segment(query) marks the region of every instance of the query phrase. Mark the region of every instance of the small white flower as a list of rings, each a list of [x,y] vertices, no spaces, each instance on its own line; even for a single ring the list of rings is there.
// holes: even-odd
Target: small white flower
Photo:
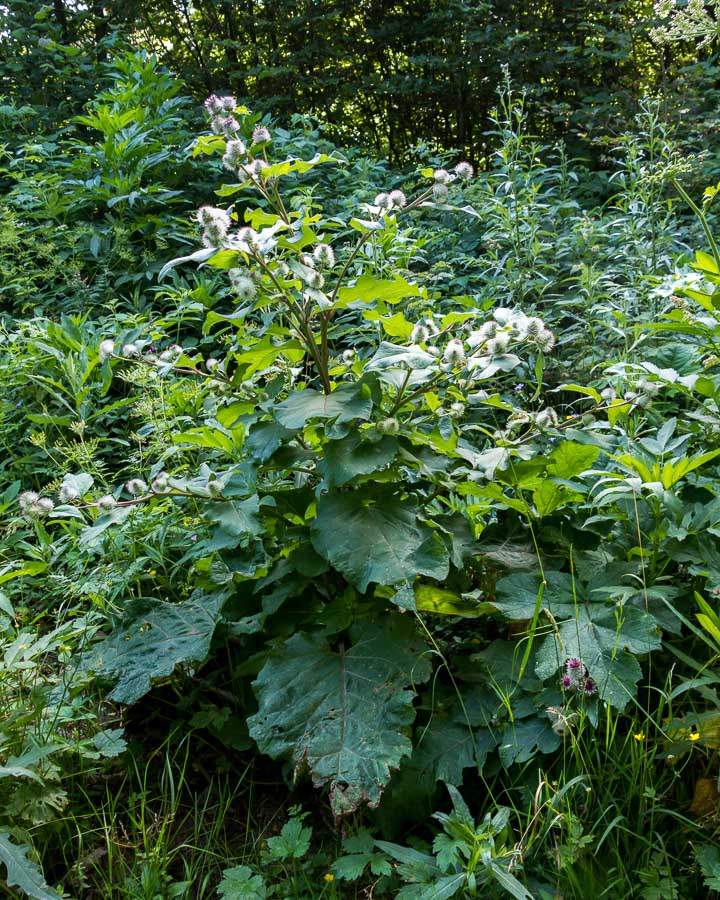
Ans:
[[[166,493],[169,489],[169,477],[167,473],[162,471],[156,475],[151,484],[151,488],[154,493]]]
[[[36,492],[28,490],[21,493],[18,497],[18,504],[22,513],[25,514],[36,504],[39,499],[39,496]]]
[[[535,342],[538,348],[544,353],[550,353],[554,349],[556,342],[556,338],[552,331],[546,328],[544,328],[536,338]]]

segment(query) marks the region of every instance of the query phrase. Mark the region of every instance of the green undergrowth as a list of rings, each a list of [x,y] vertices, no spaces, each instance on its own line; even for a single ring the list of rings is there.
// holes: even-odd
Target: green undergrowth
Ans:
[[[507,79],[500,89],[486,172],[446,153],[404,172],[333,147],[308,120],[283,128],[225,96],[207,99],[208,123],[195,134],[190,107],[151,56],[117,58],[110,85],[75,124],[83,129],[39,160],[23,145],[2,165],[15,183],[3,216],[0,257],[9,291],[1,337],[3,530],[0,575],[0,870],[8,897],[237,898],[704,897],[720,885],[717,841],[720,619],[718,366],[720,257],[714,239],[714,187],[698,199],[683,187],[701,165],[683,156],[661,111],[650,99],[611,150],[613,175],[607,180],[528,133],[526,100]]]

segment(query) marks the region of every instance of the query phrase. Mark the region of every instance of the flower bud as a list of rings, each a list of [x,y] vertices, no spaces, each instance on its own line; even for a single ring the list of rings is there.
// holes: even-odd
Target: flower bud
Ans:
[[[135,358],[140,355],[140,351],[136,344],[132,343],[122,345],[121,354],[124,358]]]
[[[313,257],[316,263],[323,268],[331,268],[335,263],[335,255],[331,246],[325,242],[318,244],[313,253]]]
[[[392,206],[400,209],[405,207],[407,203],[407,198],[403,191],[397,189],[392,191],[391,191],[388,198]]]
[[[452,339],[447,345],[444,352],[443,357],[444,362],[453,367],[463,364],[465,360],[465,351],[463,343],[458,339]]]
[[[379,421],[376,426],[378,431],[382,434],[396,435],[399,432],[400,428],[398,420],[394,417],[389,417]]]
[[[448,199],[448,189],[445,184],[436,182],[433,186],[433,196],[436,202],[443,203]]]
[[[441,185],[448,185],[452,181],[452,177],[448,171],[444,169],[440,168],[433,171],[433,177],[436,184]]]
[[[58,498],[61,504],[65,504],[69,503],[79,498],[79,492],[74,484],[65,481],[60,487],[58,491]]]
[[[208,481],[207,486],[211,496],[218,496],[222,493],[223,487],[222,483],[218,480],[215,479]]]
[[[415,344],[423,344],[427,342],[430,336],[429,329],[424,325],[418,322],[414,327],[411,333],[410,338],[411,342]]]
[[[454,171],[458,178],[463,181],[468,181],[474,176],[474,170],[472,165],[466,161],[462,161],[455,166]]]
[[[355,359],[356,355],[356,351],[353,349],[347,349],[343,351],[342,356],[343,361],[348,365],[352,365]]]
[[[130,495],[135,497],[145,493],[148,491],[148,484],[141,479],[138,478],[134,479],[130,479],[125,485],[125,489]]]
[[[256,145],[270,142],[271,136],[268,128],[262,125],[259,125],[254,128],[252,139],[254,145]]]
[[[114,496],[108,494],[100,497],[96,500],[96,504],[97,508],[104,512],[112,510],[118,504]]]
[[[107,338],[100,343],[98,354],[100,362],[103,362],[113,355],[115,346],[113,341]]]
[[[153,493],[166,493],[169,489],[169,477],[167,473],[161,470],[155,477],[152,482],[151,487]]]
[[[375,196],[374,205],[382,209],[388,209],[392,206],[389,195],[386,193],[382,192]]]

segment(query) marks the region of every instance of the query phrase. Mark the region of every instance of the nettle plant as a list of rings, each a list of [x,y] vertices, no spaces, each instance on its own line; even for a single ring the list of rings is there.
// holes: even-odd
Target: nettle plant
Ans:
[[[131,705],[179,667],[203,684],[237,692],[235,704],[205,716],[221,738],[235,719],[260,749],[329,788],[332,809],[339,816],[379,802],[393,772],[403,763],[430,792],[438,779],[459,785],[468,766],[479,770],[492,752],[504,767],[558,747],[567,729],[597,718],[599,701],[625,706],[641,673],[624,648],[642,654],[659,645],[653,618],[638,610],[590,599],[569,573],[543,568],[534,525],[573,507],[589,489],[581,479],[598,458],[599,448],[581,438],[582,412],[562,418],[541,400],[545,358],[556,338],[538,317],[501,306],[488,313],[468,297],[434,297],[393,265],[393,248],[407,216],[471,209],[452,204],[473,172],[466,162],[448,170],[423,170],[415,195],[387,189],[347,218],[325,216],[284,186],[318,166],[336,164],[329,156],[271,162],[272,134],[232,98],[209,98],[213,134],[197,139],[196,154],[219,152],[235,180],[216,191],[231,207],[204,206],[197,212],[204,247],[164,268],[195,262],[228,273],[224,299],[207,313],[205,335],[217,334],[219,352],[205,360],[192,346],[160,348],[137,336],[106,338],[99,347],[100,364],[118,373],[130,367],[153,366],[166,377],[190,377],[202,383],[202,401],[194,400],[195,422],[176,434],[163,457],[114,491],[96,490],[87,476],[67,475],[59,505],[34,493],[20,496],[23,512],[39,528],[77,529],[86,553],[101,553],[105,541],[117,554],[121,533],[142,543],[143,526],[177,505],[189,515],[187,552],[168,561],[168,587],[182,578],[191,595],[179,604],[147,594],[125,602],[109,635],[83,655],[76,669],[113,685],[109,699]],[[503,619],[521,623],[502,639]],[[590,389],[587,404],[603,406],[599,393]]]

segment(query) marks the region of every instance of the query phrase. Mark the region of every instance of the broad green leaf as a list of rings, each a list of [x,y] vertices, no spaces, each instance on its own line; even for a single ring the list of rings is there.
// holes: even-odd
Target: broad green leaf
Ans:
[[[426,575],[441,580],[447,576],[449,564],[447,550],[438,535],[417,522],[416,506],[410,501],[396,496],[380,496],[376,499],[370,492],[355,491],[350,493],[331,493],[318,499],[318,515],[312,526],[312,542],[317,552],[361,591],[365,591],[370,583],[390,585],[413,580],[418,575]]]
[[[237,353],[234,357],[239,367],[244,367],[243,377],[247,379],[252,375],[271,366],[279,356],[283,356],[292,363],[297,363],[303,359],[305,351],[297,341],[286,341],[277,346],[270,335],[265,335],[262,339],[253,345],[251,349]]]
[[[354,433],[340,440],[329,442],[326,446],[324,457],[317,467],[328,486],[339,486],[354,480],[360,476],[376,472],[390,465],[396,454],[398,443],[394,437],[385,436],[379,441],[363,440],[361,435]]]
[[[6,870],[5,881],[9,887],[16,887],[23,891],[33,900],[60,900],[60,895],[48,886],[38,865],[26,857],[31,847],[12,843],[10,834],[6,832],[0,832],[0,862],[4,865]]]
[[[569,489],[546,478],[537,489],[533,491],[533,500],[537,513],[538,517],[542,518],[549,515],[556,510],[560,508],[583,498],[578,492],[567,490]]]
[[[720,272],[714,258],[710,255],[702,251],[696,251],[696,264],[695,268],[712,275],[720,275]]]
[[[275,758],[290,758],[298,771],[308,768],[316,785],[329,785],[332,810],[338,815],[350,813],[364,802],[376,807],[392,772],[413,749],[406,732],[414,718],[413,693],[407,687],[426,681],[432,669],[411,624],[398,616],[379,624],[364,623],[351,630],[351,646],[333,649],[319,637],[296,633],[272,654],[253,685],[258,701],[259,711],[249,719],[250,733],[262,751]]]
[[[342,385],[329,395],[309,388],[302,391],[295,391],[275,408],[276,420],[284,427],[290,429],[300,429],[311,419],[315,418],[336,420],[340,424],[356,419],[367,420],[372,412],[372,401],[369,388],[365,385],[356,384],[352,385]]]
[[[599,604],[579,606],[574,617],[558,624],[557,632],[546,637],[539,646],[535,670],[538,677],[547,679],[559,674],[560,668],[569,657],[579,657],[588,670],[589,677],[596,683],[600,698],[621,710],[635,694],[635,686],[641,675],[640,665],[632,654],[641,655],[660,648],[661,644],[654,617],[633,607],[617,608]]]
[[[4,571],[0,574],[0,585],[10,580],[27,575],[36,575],[45,571],[48,567],[48,563],[37,560],[26,561],[18,568],[10,568],[11,564],[4,567]]]
[[[383,341],[366,367],[369,371],[400,367],[408,369],[426,369],[438,366],[438,359],[423,350],[418,345],[402,346]]]
[[[256,536],[262,533],[262,522],[258,519],[259,501],[257,495],[241,501],[235,501],[208,503],[205,508],[205,517],[208,521],[216,523],[221,531],[233,537],[238,538],[248,536]]]
[[[409,339],[414,327],[412,323],[407,321],[402,311],[390,316],[382,316],[375,310],[369,310],[364,313],[363,317],[369,321],[376,321],[380,323],[385,333],[393,337],[398,337],[404,340]]]
[[[585,445],[569,441],[563,441],[551,454],[548,463],[548,474],[561,479],[571,479],[591,468],[597,459],[600,451],[598,447],[591,445]]]
[[[225,900],[264,900],[268,896],[262,875],[254,874],[248,866],[242,865],[227,869],[223,873],[223,878],[217,889],[218,895]]]
[[[515,572],[497,581],[496,587],[496,598],[491,603],[509,619],[515,621],[529,620],[533,618],[540,593],[541,577],[538,572]],[[550,571],[545,571],[546,583],[542,598],[542,607],[547,608],[556,620],[573,616],[575,608],[572,579],[569,574]]]
[[[467,875],[462,873],[441,876],[435,880],[422,884],[413,884],[403,887],[396,895],[396,900],[446,900],[456,896],[461,889],[467,884]]]
[[[415,608],[420,611],[443,615],[470,617],[477,617],[493,611],[493,605],[486,603],[479,603],[470,599],[466,599],[459,593],[430,584],[423,583],[414,585]]]
[[[393,305],[408,297],[426,296],[426,290],[418,285],[410,283],[399,276],[392,280],[379,279],[367,273],[360,276],[353,286],[340,288],[337,299],[334,304],[334,308],[344,308],[356,302],[367,303],[378,301]]]
[[[496,740],[489,730],[484,728],[472,728],[462,721],[448,719],[435,714],[428,727],[419,731],[418,742],[414,750],[409,766],[421,781],[434,785],[435,781],[442,780],[447,784],[457,786],[462,784],[464,770],[473,767],[480,773],[489,753],[496,745]]]
[[[126,605],[123,621],[100,643],[81,657],[81,670],[91,672],[100,679],[114,681],[116,685],[108,697],[118,703],[133,704],[151,690],[154,681],[169,677],[178,664],[196,664],[205,660],[225,595],[196,591],[190,599],[178,605],[148,598],[131,601]]]

